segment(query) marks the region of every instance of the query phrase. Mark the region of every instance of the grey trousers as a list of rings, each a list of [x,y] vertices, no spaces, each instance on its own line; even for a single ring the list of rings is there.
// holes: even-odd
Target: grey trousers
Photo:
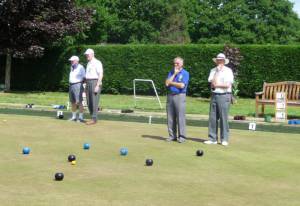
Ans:
[[[168,129],[169,137],[174,139],[178,137],[179,137],[186,138],[186,119],[185,115],[186,111],[186,94],[180,94],[175,95],[169,94],[167,97],[167,103],[166,107],[167,113]],[[178,136],[177,135],[177,130],[178,132]]]
[[[87,104],[89,111],[90,114],[92,119],[96,121],[97,121],[98,117],[97,118],[99,103],[101,90],[101,86],[100,88],[97,94],[96,92],[95,94],[94,90],[96,86],[98,80],[86,80],[86,92]]]
[[[209,120],[209,132],[208,136],[211,141],[217,141],[218,139],[218,121],[220,121],[220,137],[221,141],[228,141],[229,137],[229,132],[228,115],[231,102],[231,94],[218,95],[212,94],[211,99],[210,107]]]

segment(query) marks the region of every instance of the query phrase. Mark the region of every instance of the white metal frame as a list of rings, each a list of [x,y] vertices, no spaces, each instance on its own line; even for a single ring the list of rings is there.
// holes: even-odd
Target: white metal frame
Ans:
[[[157,99],[159,103],[161,109],[162,109],[162,105],[157,92],[155,85],[153,81],[154,80],[148,79],[134,79],[133,82],[134,98],[134,105],[136,108],[136,100],[139,99]],[[149,97],[141,97],[136,95],[136,82],[150,82],[152,84],[156,97],[157,98]]]

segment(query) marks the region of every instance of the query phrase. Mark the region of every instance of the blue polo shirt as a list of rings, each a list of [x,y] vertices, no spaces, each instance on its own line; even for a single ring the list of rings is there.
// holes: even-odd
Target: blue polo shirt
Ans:
[[[181,89],[174,86],[169,86],[168,88],[170,93],[174,94],[185,93],[187,92],[187,89],[189,81],[189,73],[183,68],[175,77],[173,81],[174,82],[180,83],[184,83],[185,87]],[[172,69],[169,73],[167,78],[170,78],[174,73],[174,69]]]

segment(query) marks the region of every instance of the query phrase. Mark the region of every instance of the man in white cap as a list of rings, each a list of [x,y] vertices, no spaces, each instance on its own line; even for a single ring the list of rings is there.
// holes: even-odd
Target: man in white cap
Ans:
[[[79,57],[77,56],[72,56],[69,60],[71,63],[71,67],[69,77],[69,85],[70,83],[69,90],[69,99],[72,105],[72,116],[70,120],[73,121],[84,122],[83,115],[83,109],[82,100],[83,102],[82,94],[84,89],[83,87],[83,83],[85,79],[85,71],[84,67],[80,64],[79,63]],[[77,109],[79,106],[79,116],[77,120]]]
[[[218,121],[220,121],[220,138],[222,146],[227,146],[229,138],[229,132],[228,115],[231,102],[231,98],[232,86],[234,79],[233,73],[231,68],[224,66],[230,62],[223,53],[219,53],[213,60],[217,66],[211,70],[208,80],[211,84],[211,88],[212,90],[210,107],[209,120],[209,135],[208,133],[209,140],[204,142],[206,144],[217,144],[218,138]]]
[[[103,72],[103,68],[102,64],[99,60],[95,58],[93,49],[87,49],[84,54],[85,54],[88,61],[87,67],[86,70],[86,91],[87,103],[90,115],[91,115],[91,121],[87,122],[87,125],[97,124],[97,115],[99,106],[99,102],[102,85]]]

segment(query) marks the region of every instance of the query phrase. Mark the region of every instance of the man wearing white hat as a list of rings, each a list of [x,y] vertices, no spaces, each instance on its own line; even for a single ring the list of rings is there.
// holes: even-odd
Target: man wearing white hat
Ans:
[[[69,85],[70,83],[69,90],[69,99],[72,105],[72,114],[71,121],[75,121],[84,122],[83,115],[82,94],[84,89],[83,87],[83,83],[85,79],[85,71],[84,67],[80,64],[79,63],[79,57],[77,56],[73,56],[68,60],[71,62],[71,66],[69,78]],[[77,120],[77,109],[79,106],[79,117]]]
[[[229,138],[229,132],[228,115],[231,102],[231,98],[232,86],[234,78],[231,68],[224,66],[230,62],[223,53],[219,53],[213,60],[217,66],[211,70],[208,80],[211,84],[211,88],[212,90],[210,107],[209,120],[209,135],[208,133],[209,140],[204,142],[206,144],[217,144],[218,138],[218,121],[220,121],[220,138],[222,146],[227,146]]]
[[[103,72],[103,68],[102,64],[99,60],[95,58],[93,49],[87,49],[84,54],[85,54],[88,61],[87,67],[86,70],[86,91],[87,103],[90,115],[91,115],[91,121],[87,122],[87,125],[97,124],[97,115],[99,106],[99,102],[102,85]]]

